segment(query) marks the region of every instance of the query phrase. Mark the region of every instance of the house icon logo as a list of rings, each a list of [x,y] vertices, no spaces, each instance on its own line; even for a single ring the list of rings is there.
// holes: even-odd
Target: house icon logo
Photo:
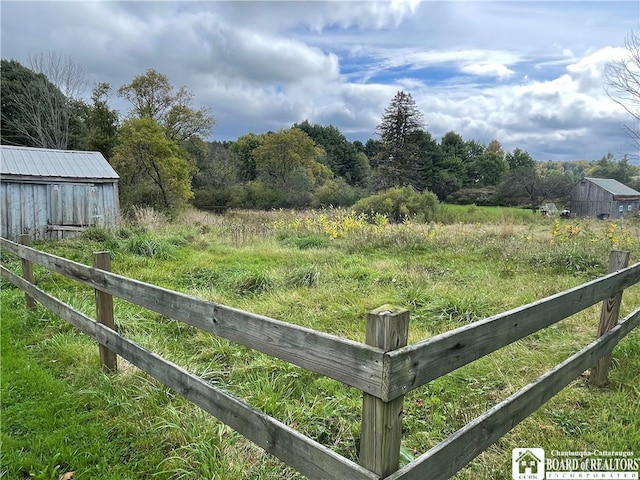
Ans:
[[[544,449],[540,448],[515,448],[512,452],[512,478],[515,480],[543,480],[545,477],[544,465],[545,459]]]

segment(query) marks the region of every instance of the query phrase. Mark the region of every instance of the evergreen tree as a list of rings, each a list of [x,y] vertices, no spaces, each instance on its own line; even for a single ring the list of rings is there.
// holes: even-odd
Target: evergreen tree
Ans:
[[[372,168],[377,168],[377,164],[378,154],[380,152],[382,143],[380,140],[372,139],[370,137],[364,145],[364,149],[363,151],[367,157],[369,163]]]
[[[381,139],[381,147],[377,156],[377,165],[378,169],[376,177],[377,188],[381,189],[390,187],[411,184],[415,174],[415,164],[417,149],[415,144],[410,141],[410,135],[424,127],[423,115],[417,107],[411,95],[399,90],[383,114],[381,123],[377,126],[377,132]]]
[[[432,190],[435,174],[443,161],[443,156],[441,148],[437,141],[433,139],[430,133],[421,129],[411,134],[410,141],[415,145],[416,149],[415,175],[412,184],[418,191]]]
[[[89,150],[101,152],[106,159],[109,161],[112,155],[112,151],[117,142],[118,124],[118,112],[110,108],[108,104],[108,99],[111,88],[109,84],[105,82],[100,82],[94,88],[92,94],[92,104],[90,107],[86,122],[87,128],[85,139],[86,146]]]
[[[339,129],[332,125],[324,126],[317,124],[312,125],[306,120],[300,124],[295,124],[292,128],[298,128],[307,134],[316,144],[324,149],[326,155],[322,161],[326,166],[330,168],[335,175],[343,178],[351,185],[362,185],[367,182],[366,175],[363,169],[362,159],[358,155],[358,151],[355,145],[348,141],[344,135]]]
[[[514,170],[523,168],[530,169],[535,168],[536,163],[529,153],[518,148],[513,151],[506,154],[505,159],[509,166],[509,170]]]
[[[629,163],[628,157],[625,155],[621,160],[616,160],[613,154],[610,151],[609,153],[596,162],[594,166],[588,170],[588,176],[599,178],[609,178],[617,180],[622,183],[629,184],[634,176],[638,175],[639,168]]]
[[[454,131],[446,132],[440,143],[443,154],[443,160],[438,169],[437,179],[434,183],[434,192],[439,191],[438,195],[441,200],[445,199],[447,195],[454,192],[463,186],[467,181],[470,155],[468,142],[465,142],[462,136]]]

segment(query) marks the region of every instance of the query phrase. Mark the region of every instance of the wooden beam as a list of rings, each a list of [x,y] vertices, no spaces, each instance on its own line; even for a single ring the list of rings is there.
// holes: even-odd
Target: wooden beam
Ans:
[[[49,224],[48,226],[47,224],[47,229],[51,231],[64,231],[79,232],[83,232],[89,226],[71,225],[57,225]]]
[[[546,298],[499,314],[390,352],[385,354],[385,362],[390,362],[389,378],[390,382],[388,391],[384,392],[381,398],[389,400],[421,386],[435,379],[541,329],[549,326],[601,301],[640,281],[640,262],[615,273],[609,274],[592,281]]]
[[[403,395],[388,402],[369,394],[363,393],[362,421],[360,451],[360,464],[364,467],[381,476],[385,477],[399,468],[400,452],[402,433],[403,405]],[[405,346],[408,340],[409,318],[409,311],[385,305],[369,313],[367,317],[366,332],[366,340],[367,344],[389,351]]]
[[[113,304],[113,296],[99,290],[95,290],[97,322],[115,331],[115,324]],[[100,344],[99,349],[101,364],[104,371],[108,373],[113,373],[117,372],[117,355],[105,345]],[[93,264],[95,268],[107,271],[111,271],[111,256],[109,251],[104,252],[95,252],[93,256]]]
[[[30,283],[35,284],[35,280],[34,275],[33,266],[32,262],[23,258],[21,261],[22,265],[23,278]],[[36,302],[33,298],[27,294],[25,294],[25,302],[27,310],[32,311],[36,310],[37,307]],[[30,235],[26,234],[22,234],[18,236],[18,242],[23,245],[29,247],[31,243]]]
[[[101,291],[232,341],[336,380],[378,397],[382,395],[383,360],[384,350],[332,335],[219,304],[97,269],[53,255],[19,245],[0,237],[0,247],[14,254]]]
[[[43,305],[85,333],[95,338],[101,345],[107,345],[119,355],[232,428],[242,435],[312,480],[342,480],[346,479],[363,480],[379,480],[378,476],[357,464],[345,458],[319,443],[303,435],[294,429],[259,411],[167,360],[127,339],[111,329],[96,322],[87,316],[46,293],[0,265],[0,275],[18,287],[27,291]]]
[[[611,350],[619,341],[640,324],[640,308],[611,330],[534,381],[495,406],[413,461],[384,480],[443,480],[451,477],[487,448],[531,414],[569,384],[605,352]]]
[[[600,319],[597,336],[600,337],[610,330],[617,324],[622,300],[622,289],[610,297],[604,300],[602,304]],[[606,352],[593,366],[590,371],[589,380],[590,384],[601,387],[608,383],[608,373],[610,365],[611,352]],[[610,254],[608,272],[612,273],[628,266],[630,253],[623,251],[612,251]]]

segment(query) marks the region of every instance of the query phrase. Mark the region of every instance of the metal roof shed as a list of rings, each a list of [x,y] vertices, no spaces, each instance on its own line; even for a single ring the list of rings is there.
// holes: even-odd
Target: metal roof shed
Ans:
[[[601,219],[614,218],[637,214],[640,210],[640,192],[633,189],[614,179],[606,179],[585,177],[573,187],[571,199],[571,212],[581,217],[596,217]]]
[[[14,240],[21,234],[29,234],[35,239],[59,239],[73,236],[91,225],[114,227],[119,223],[118,175],[99,152],[71,151],[0,145],[0,236]]]

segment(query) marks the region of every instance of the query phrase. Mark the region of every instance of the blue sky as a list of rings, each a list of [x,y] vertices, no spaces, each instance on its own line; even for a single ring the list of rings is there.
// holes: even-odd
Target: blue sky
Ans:
[[[428,129],[437,140],[450,130],[484,143],[497,138],[506,150],[526,149],[538,160],[597,159],[609,152],[637,154],[620,126],[632,120],[604,91],[604,65],[624,55],[625,36],[640,29],[640,2],[586,1],[552,2],[516,1],[344,1],[318,2],[302,1],[86,2],[1,1],[1,57],[15,59],[29,67],[29,56],[50,52],[67,55],[83,68],[90,88],[94,82],[107,81],[116,89],[151,67],[167,75],[174,86],[185,86],[195,94],[195,105],[209,107],[217,119],[213,140],[234,140],[245,133],[283,129],[303,120],[337,126],[351,141],[375,138],[375,129],[384,110],[399,89],[411,94],[424,115]],[[128,106],[113,94],[113,106],[126,115]]]

